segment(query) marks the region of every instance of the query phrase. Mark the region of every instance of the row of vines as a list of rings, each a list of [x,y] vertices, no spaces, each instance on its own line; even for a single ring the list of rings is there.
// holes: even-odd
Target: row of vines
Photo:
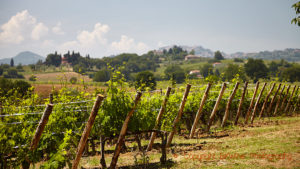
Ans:
[[[1,168],[16,167],[22,165],[23,167],[29,163],[34,164],[43,161],[41,168],[61,168],[65,166],[71,166],[76,154],[76,148],[79,142],[82,133],[86,124],[96,96],[85,92],[80,92],[73,89],[64,88],[54,94],[53,99],[45,98],[45,104],[41,105],[37,105],[38,96],[31,92],[25,97],[19,98],[17,93],[9,97],[0,98],[1,103],[0,128],[0,150]],[[237,85],[238,79],[231,83],[227,83],[224,93],[215,112],[215,116],[211,120],[211,113],[214,109],[217,101],[220,95],[221,88],[225,86],[220,83],[212,84],[208,93],[208,97],[203,107],[197,126],[201,131],[206,131],[209,121],[216,128],[220,128],[222,122],[226,111],[228,112],[228,117],[222,127],[229,127],[233,125],[239,108],[241,113],[239,120],[239,124],[244,124],[247,113],[256,108],[255,116],[258,116],[261,110],[263,110],[262,117],[289,115],[299,111],[299,87],[290,84],[268,83],[263,90],[263,83],[261,83],[256,92],[256,98],[252,100],[257,85],[249,83],[244,93],[244,84]],[[95,140],[100,140],[100,137],[111,138],[119,134],[127,114],[131,109],[134,103],[134,98],[135,92],[130,91],[124,79],[123,75],[116,70],[108,84],[108,89],[97,92],[106,95],[104,99],[97,115],[91,132],[89,136],[89,140],[94,150],[96,146]],[[128,131],[132,132],[139,131],[152,130],[156,123],[156,118],[164,99],[164,91],[148,91],[142,93],[142,97],[130,120],[128,127]],[[187,133],[191,131],[194,120],[207,86],[207,84],[192,84],[183,111],[183,115],[177,126],[177,131],[181,132],[180,128],[184,128]],[[160,130],[171,132],[174,119],[178,116],[178,112],[185,88],[185,86],[180,88],[173,88],[167,102],[165,111],[158,125]],[[46,106],[51,102],[54,104],[52,113],[40,139],[37,149],[30,151],[30,145],[36,129]],[[226,108],[231,95],[232,101],[228,111]],[[240,100],[243,94],[245,98],[240,107]],[[234,96],[232,96],[235,86],[237,89]]]

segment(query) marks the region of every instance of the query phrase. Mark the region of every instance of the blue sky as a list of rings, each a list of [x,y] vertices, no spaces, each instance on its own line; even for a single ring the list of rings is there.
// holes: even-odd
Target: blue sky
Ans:
[[[124,52],[133,52],[141,54],[153,49],[168,45],[199,45],[214,50],[220,50],[226,53],[243,52],[256,52],[260,51],[300,47],[300,28],[290,23],[291,19],[295,16],[295,12],[291,7],[295,0],[178,0],[110,0],[91,0],[87,1],[79,0],[26,0],[22,1],[12,0],[0,1],[0,58],[11,57],[22,51],[29,50],[45,56],[49,53],[56,51],[63,54],[69,50],[79,51],[82,55],[89,54],[93,57],[101,57]]]

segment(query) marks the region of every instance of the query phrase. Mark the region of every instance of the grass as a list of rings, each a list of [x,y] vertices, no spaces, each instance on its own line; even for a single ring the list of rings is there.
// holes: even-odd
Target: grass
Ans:
[[[181,136],[175,135],[173,142],[176,146],[168,149],[167,157],[171,162],[167,168],[177,168],[181,169],[194,168],[300,168],[300,116],[296,116],[294,117],[276,117],[266,120],[255,120],[254,125],[252,126],[239,126],[218,132],[218,135],[224,135],[224,137],[213,138],[214,134],[207,138],[203,135],[198,139],[186,139]],[[141,153],[136,150],[134,151],[120,154],[118,166],[135,166],[136,163],[141,164],[142,157]],[[161,154],[159,149],[154,149],[147,153],[150,164],[155,164],[155,168],[165,168],[159,162]],[[100,156],[95,156],[93,157],[84,157],[81,161],[82,166],[87,167],[100,166]],[[109,166],[112,154],[105,154],[107,166],[108,164]],[[127,147],[136,146],[136,143],[132,142],[133,143],[126,142]],[[142,145],[145,146],[148,144],[148,140],[142,140]],[[156,139],[154,143],[160,143],[161,139]],[[107,149],[112,149],[112,147],[107,147]]]

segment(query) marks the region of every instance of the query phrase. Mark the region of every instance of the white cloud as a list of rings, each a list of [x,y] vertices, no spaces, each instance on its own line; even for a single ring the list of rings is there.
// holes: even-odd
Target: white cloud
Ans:
[[[27,10],[25,10],[23,11],[18,13],[14,16],[11,17],[9,21],[1,26],[2,31],[0,34],[0,42],[3,43],[18,44],[24,41],[25,37],[28,33],[28,31],[32,30],[34,26],[36,23],[36,18],[35,18],[29,14]]]
[[[57,25],[52,28],[52,32],[55,34],[60,35],[64,35],[65,33],[61,28],[61,22],[58,22]]]
[[[107,40],[102,36],[107,33],[109,30],[110,29],[108,25],[101,25],[100,23],[96,23],[94,27],[94,30],[91,32],[84,30],[79,33],[77,37],[78,42],[83,46],[88,46],[93,45],[97,43],[106,44]]]
[[[130,52],[135,52],[140,54],[143,53],[147,52],[149,49],[149,48],[145,43],[141,42],[136,43],[134,39],[129,37],[125,35],[122,35],[120,41],[118,42],[112,42],[111,45],[111,50],[114,50],[112,51],[117,53]]]
[[[42,23],[41,22],[36,25],[35,26],[32,31],[31,34],[31,38],[35,40],[38,40],[42,37],[48,34],[48,27],[47,27]]]
[[[38,23],[36,18],[34,16],[30,15],[28,11],[24,10],[25,11],[19,12],[15,15],[11,17],[9,21],[1,26],[2,32],[0,32],[0,43],[3,44],[19,44],[23,42],[27,39],[39,40],[41,38],[46,35],[47,35],[48,31],[47,25],[46,27],[45,24],[41,22]]]

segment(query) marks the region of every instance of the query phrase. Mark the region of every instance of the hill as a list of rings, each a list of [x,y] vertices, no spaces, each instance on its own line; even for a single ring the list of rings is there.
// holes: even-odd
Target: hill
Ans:
[[[20,52],[20,53],[13,57],[12,57],[14,61],[15,66],[16,65],[21,64],[23,65],[34,64],[39,60],[40,60],[44,61],[45,59],[44,57],[32,52],[28,51],[23,51],[25,52]],[[11,58],[7,58],[3,59],[0,59],[0,64],[10,64],[10,62]]]

